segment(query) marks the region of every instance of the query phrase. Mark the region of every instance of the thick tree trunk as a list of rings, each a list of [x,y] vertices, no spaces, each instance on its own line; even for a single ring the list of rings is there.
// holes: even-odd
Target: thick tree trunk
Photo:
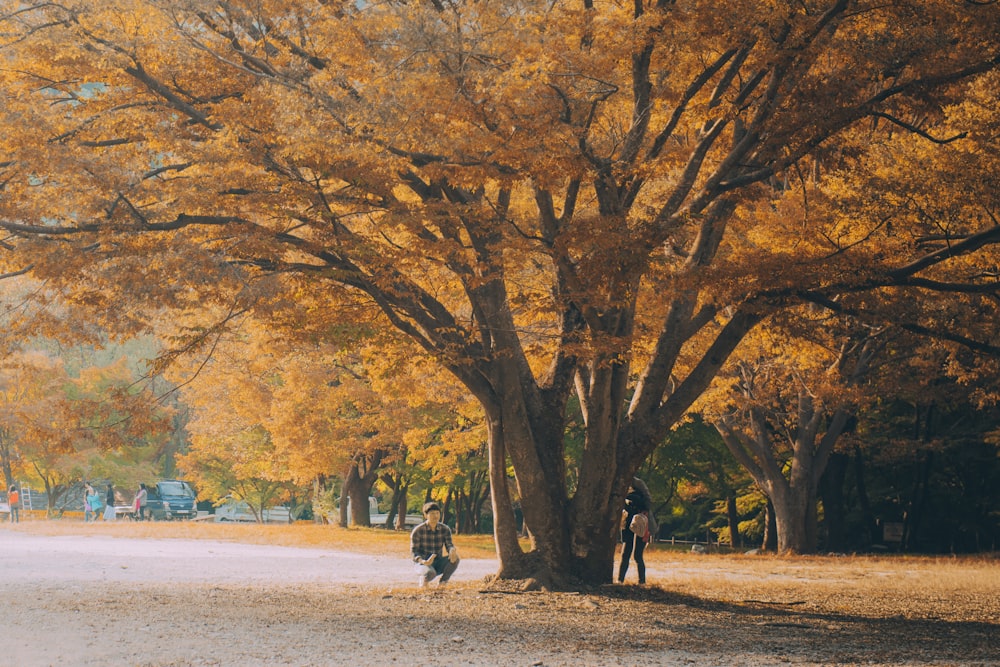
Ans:
[[[529,437],[517,442],[507,434],[505,428],[505,441],[514,464],[515,479],[522,504],[525,521],[529,528],[531,554],[541,561],[540,567],[532,563],[530,576],[548,578],[564,569],[570,561],[567,519],[565,501],[560,497],[561,485],[546,476],[537,457],[533,455],[534,441]],[[510,526],[513,527],[513,515],[510,511]],[[505,514],[511,510],[505,508]]]
[[[572,575],[584,582],[591,584],[600,583],[609,583],[613,581],[615,562],[615,551],[620,539],[618,527],[626,489],[606,499],[599,511],[599,515],[587,518],[578,516],[574,524],[575,538],[571,548],[574,550]],[[623,500],[619,503],[615,499],[619,494]]]
[[[524,517],[528,527],[533,555],[541,561],[543,576],[549,577],[554,587],[573,587],[581,584],[597,584],[610,583],[613,578],[615,559],[615,548],[618,542],[617,522],[628,485],[627,481],[607,472],[616,469],[613,446],[605,445],[607,452],[602,464],[591,463],[590,475],[581,474],[575,496],[570,500],[560,495],[564,488],[564,476],[546,481],[548,491],[525,494],[522,490]],[[521,472],[518,476],[519,488],[525,489]]]
[[[778,491],[772,499],[777,533],[777,553],[811,553],[815,550],[810,545],[809,516],[810,508],[815,514],[815,502],[810,502],[805,490],[788,490]]]
[[[325,490],[325,476],[321,474],[314,478],[313,483],[313,492],[312,496],[314,509],[313,516],[313,522],[317,524],[329,523],[329,517],[324,515],[321,511],[318,511],[321,496]]]
[[[395,526],[396,530],[406,530],[406,518],[408,503],[408,489],[409,485],[401,482],[395,492],[396,523]]]
[[[366,471],[362,474],[360,468],[362,464],[354,461],[349,467],[344,482],[344,495],[349,499],[350,515],[350,523],[355,526],[362,526],[367,527],[371,525],[370,520],[369,498],[373,484],[377,478],[378,466],[381,458],[380,454],[375,454],[372,461],[368,463]],[[342,521],[346,516],[343,500],[341,506],[341,513]]]
[[[765,510],[764,533],[761,545],[761,550],[769,552],[777,552],[778,546],[777,527],[776,523],[774,505],[769,497],[766,503]]]
[[[588,501],[592,511],[585,513],[575,512],[571,503],[563,494],[565,480],[548,478],[538,458],[530,455],[536,443],[522,441],[513,446],[509,430],[502,428],[500,421],[490,421],[490,485],[493,492],[494,529],[500,566],[499,577],[509,579],[536,579],[541,585],[560,588],[576,586],[580,583],[606,583],[611,581],[614,563],[615,537],[612,516],[617,514],[626,489],[618,491],[618,507],[613,493],[603,494],[603,498]],[[525,553],[518,542],[517,526],[507,487],[503,448],[518,449],[514,467],[525,523],[529,530],[530,551]],[[514,436],[527,437],[526,429],[514,428]],[[605,471],[613,466],[613,459],[602,466]],[[584,489],[578,488],[577,497],[588,494]]]
[[[342,528],[351,525],[369,526],[370,522],[370,514],[368,504],[368,491],[360,477],[357,465],[352,463],[349,467],[343,483],[341,507]],[[346,504],[344,498],[348,499]]]
[[[558,346],[543,377],[539,378],[525,354],[505,288],[503,267],[493,250],[503,239],[489,229],[468,225],[472,246],[478,251],[488,278],[468,290],[483,333],[482,364],[453,363],[449,367],[483,405],[489,426],[490,476],[501,578],[542,577],[558,588],[612,582],[619,513],[633,473],[704,390],[741,339],[763,316],[737,309],[696,367],[675,387],[673,369],[678,356],[711,307],[695,315],[696,293],[682,296],[661,332],[657,348],[639,388],[629,392],[631,351],[638,283],[647,256],[629,245],[609,254],[617,262],[609,294],[579,302],[573,297],[576,273],[567,254],[557,256],[557,296],[563,306]],[[585,439],[572,495],[568,486],[564,443],[568,400],[575,390],[583,417]],[[509,456],[530,545],[528,554],[519,546],[506,473]],[[723,226],[736,203],[727,201],[713,203],[705,213],[703,228]],[[713,232],[700,237],[697,254],[704,260],[712,254],[722,236]],[[615,215],[617,190],[610,187],[601,203],[602,214]],[[559,225],[542,191],[536,199],[553,225]]]
[[[350,503],[346,482],[342,487],[338,512],[338,525],[342,528],[347,528],[349,524],[349,512],[348,510]]]
[[[813,409],[811,397],[804,395],[800,398],[799,424],[790,459],[782,462],[775,457],[773,438],[764,415],[757,413],[751,415],[752,435],[734,429],[724,422],[716,425],[728,449],[754,479],[756,484],[767,496],[773,509],[778,537],[777,546],[778,552],[815,553],[817,546],[817,489],[835,443],[848,420],[850,414],[845,410],[837,410],[831,418],[828,429],[817,442],[818,428],[823,414]]]
[[[499,562],[498,576],[502,578],[518,578],[525,575],[524,564],[525,555],[519,544],[519,537],[513,509],[507,477],[507,460],[502,425],[499,419],[488,415],[488,439],[489,469],[495,545]]]

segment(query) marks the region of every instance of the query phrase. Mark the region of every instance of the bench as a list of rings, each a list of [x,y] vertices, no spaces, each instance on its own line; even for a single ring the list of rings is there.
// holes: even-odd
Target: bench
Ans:
[[[115,511],[115,520],[121,519],[137,520],[138,516],[133,506],[129,505],[117,505],[114,507]]]

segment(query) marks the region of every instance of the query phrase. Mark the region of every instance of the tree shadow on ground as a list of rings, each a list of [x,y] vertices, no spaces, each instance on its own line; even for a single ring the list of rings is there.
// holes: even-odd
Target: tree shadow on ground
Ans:
[[[705,638],[708,626],[724,629],[725,642],[716,648],[766,655],[789,654],[815,655],[818,645],[829,649],[817,658],[834,662],[870,661],[874,656],[880,661],[895,663],[902,662],[953,661],[957,664],[998,664],[1000,625],[987,622],[946,620],[931,618],[908,618],[901,614],[890,616],[844,612],[819,607],[807,600],[777,602],[765,600],[725,601],[668,591],[657,587],[610,585],[595,590],[591,594],[610,601],[634,602],[646,606],[653,625],[700,640]]]

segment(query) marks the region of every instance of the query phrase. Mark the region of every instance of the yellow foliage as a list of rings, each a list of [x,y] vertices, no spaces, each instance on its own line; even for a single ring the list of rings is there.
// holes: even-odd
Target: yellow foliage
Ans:
[[[259,331],[247,331],[255,355],[215,359],[202,370],[225,391],[188,387],[203,445],[238,434],[268,433],[275,478],[301,479],[343,461],[347,451],[403,446],[408,449],[445,423],[434,444],[468,451],[480,437],[454,427],[474,411],[452,399],[452,386],[432,373],[414,384],[387,359],[417,356],[412,348],[390,341],[380,353],[327,347],[338,336],[358,340],[391,327],[449,373],[497,420],[517,467],[546,467],[537,454],[558,439],[566,414],[550,414],[576,389],[587,423],[586,463],[577,486],[606,498],[610,475],[622,482],[737,354],[791,387],[807,387],[831,405],[856,399],[824,370],[838,353],[827,315],[996,352],[998,14],[990,3],[900,2],[860,7],[856,3],[684,0],[667,3],[78,0],[71,5],[34,1],[0,17],[0,222],[20,263],[100,313],[102,323],[121,332],[172,324],[180,341],[199,354],[246,313],[289,345],[277,354]],[[559,464],[545,470],[521,470],[536,486],[539,507],[567,483]],[[984,401],[998,390],[971,371]],[[644,443],[617,439],[620,423]]]

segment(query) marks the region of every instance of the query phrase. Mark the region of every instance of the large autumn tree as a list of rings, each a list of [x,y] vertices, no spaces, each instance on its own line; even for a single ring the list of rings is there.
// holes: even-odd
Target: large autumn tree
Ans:
[[[37,275],[74,282],[91,305],[108,304],[108,325],[142,327],[139,303],[191,310],[212,300],[232,311],[278,312],[296,301],[378,309],[385,320],[433,354],[481,403],[488,425],[496,539],[502,577],[548,572],[557,580],[609,581],[612,573],[616,513],[632,474],[712,380],[741,339],[772,312],[804,300],[825,301],[853,288],[887,288],[976,263],[976,253],[1000,237],[995,221],[969,221],[962,240],[940,254],[852,229],[799,250],[795,238],[822,235],[809,216],[789,218],[779,205],[782,184],[808,168],[866,147],[841,137],[858,127],[931,134],[947,103],[964,95],[964,85],[1000,64],[1000,13],[994,3],[848,0],[663,0],[617,3],[588,0],[420,0],[404,2],[77,0],[63,4],[25,0],[3,17],[2,227],[29,240],[15,243]],[[577,471],[568,474],[563,442],[568,397],[575,392],[583,412],[585,440]],[[505,477],[509,457],[531,537],[530,554],[520,548]]]

